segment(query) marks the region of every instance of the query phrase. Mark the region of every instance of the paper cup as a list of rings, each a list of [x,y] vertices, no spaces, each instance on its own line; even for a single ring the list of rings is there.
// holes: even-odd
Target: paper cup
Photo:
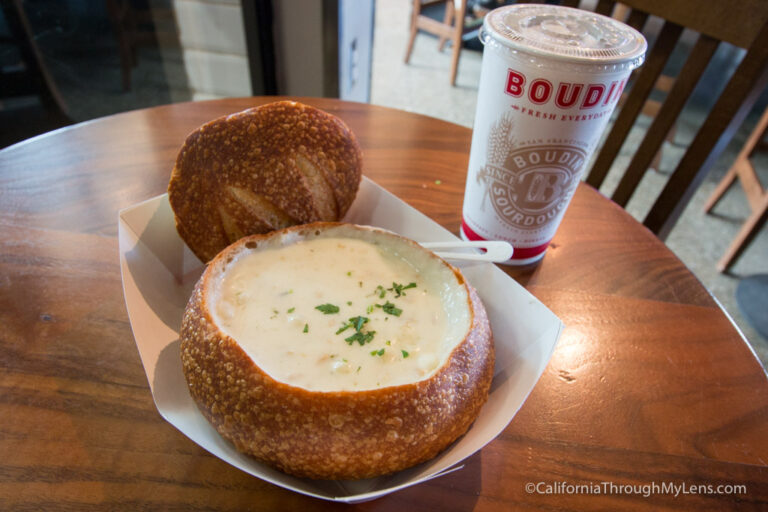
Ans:
[[[463,210],[461,234],[467,240],[506,240],[514,246],[514,255],[507,263],[513,265],[529,265],[541,259],[554,235],[589,160],[621,95],[631,71],[642,64],[647,46],[642,34],[620,22],[588,11],[551,5],[517,4],[497,9],[486,15],[480,37],[485,44]]]

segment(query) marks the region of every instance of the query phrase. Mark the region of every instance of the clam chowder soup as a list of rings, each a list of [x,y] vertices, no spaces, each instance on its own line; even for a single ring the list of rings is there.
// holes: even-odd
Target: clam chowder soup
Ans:
[[[444,364],[451,352],[467,335],[472,320],[466,287],[443,261],[407,244],[391,244],[356,238],[325,238],[319,237],[282,246],[273,246],[245,252],[232,261],[213,283],[211,311],[223,332],[233,338],[262,370],[278,381],[314,391],[364,390],[410,383],[428,378]]]

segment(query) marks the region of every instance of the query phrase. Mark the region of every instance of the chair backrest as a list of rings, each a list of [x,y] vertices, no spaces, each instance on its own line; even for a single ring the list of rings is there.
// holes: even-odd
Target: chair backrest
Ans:
[[[612,200],[625,207],[703,74],[720,43],[724,42],[748,50],[718,98],[644,220],[643,224],[663,239],[667,236],[698,186],[741,124],[768,83],[768,0],[742,0],[735,2],[716,0],[621,0],[629,10],[626,23],[641,31],[652,14],[664,21],[653,45],[649,50],[644,65],[636,72],[626,100],[617,117],[586,178],[587,183],[597,188],[601,186],[622,146],[686,27],[698,33],[696,42],[681,69],[660,110],[651,124],[612,196]],[[595,12],[610,16],[617,4],[613,0],[598,0]],[[578,7],[578,0],[562,0],[563,5]]]

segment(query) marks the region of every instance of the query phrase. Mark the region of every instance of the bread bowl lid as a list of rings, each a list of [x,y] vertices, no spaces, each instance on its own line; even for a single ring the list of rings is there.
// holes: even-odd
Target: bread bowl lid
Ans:
[[[240,453],[229,443],[223,440],[198,410],[187,389],[180,362],[178,334],[186,303],[204,267],[178,237],[166,194],[120,211],[118,227],[120,260],[125,300],[134,336],[155,403],[161,416],[201,447],[228,463],[252,475],[286,489],[325,500],[352,503],[370,500],[457,471],[451,478],[461,478],[461,462],[490,442],[505,428],[522,405],[546,367],[563,327],[559,319],[533,296],[493,264],[466,265],[461,272],[478,291],[487,308],[496,340],[496,370],[489,399],[472,427],[463,437],[435,458],[420,465],[391,475],[359,481],[321,481],[292,477],[258,462]],[[420,241],[456,241],[456,237],[433,221],[364,177],[356,200],[344,221],[377,226]]]

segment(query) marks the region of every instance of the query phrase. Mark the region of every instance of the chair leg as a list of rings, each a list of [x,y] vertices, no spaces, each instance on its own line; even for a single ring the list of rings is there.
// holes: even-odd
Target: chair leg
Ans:
[[[674,145],[677,132],[677,123],[674,123],[670,129],[666,137],[666,141]]]
[[[451,70],[450,81],[451,85],[455,85],[459,57],[461,49],[461,37],[453,37],[453,46],[452,53]]]
[[[737,178],[738,168],[737,162],[734,163],[721,180],[705,204],[703,212],[708,213],[713,209]]]
[[[649,167],[650,168],[656,170],[657,172],[661,172],[661,163],[663,155],[663,150],[664,146],[663,142],[659,149]],[[673,124],[665,138],[665,141],[674,144],[677,129],[676,124]]]
[[[458,10],[454,13],[455,19],[454,30],[452,40],[453,47],[452,52],[452,57],[450,81],[451,85],[455,85],[459,58],[462,45],[462,38],[464,27],[464,20],[466,9],[466,0],[461,0]]]
[[[661,162],[663,150],[663,147],[664,146],[660,147],[651,163],[649,167],[659,172],[661,171]]]
[[[725,272],[738,258],[749,245],[756,236],[768,218],[768,193],[765,193],[761,206],[755,210],[745,223],[729,247],[726,253],[718,263],[716,268],[721,272]]]
[[[744,145],[735,160],[728,172],[717,186],[705,205],[704,212],[707,213],[714,207],[737,177],[741,166],[752,167],[749,159],[756,146],[760,143],[765,135],[768,131],[768,109],[766,109]],[[749,198],[752,194],[752,190],[746,194]],[[753,175],[755,172],[750,169]],[[750,199],[750,203],[754,202]]]
[[[455,15],[455,9],[454,5],[453,0],[447,0],[445,7],[445,13],[443,23],[446,25],[453,25],[453,19]],[[448,39],[447,37],[441,35],[439,38],[438,51],[442,52]]]
[[[413,2],[411,23],[411,27],[409,39],[407,46],[406,53],[404,61],[406,64],[409,62],[413,47],[414,42],[418,31],[417,22],[419,14],[420,16],[421,4],[420,0],[414,0]]]

